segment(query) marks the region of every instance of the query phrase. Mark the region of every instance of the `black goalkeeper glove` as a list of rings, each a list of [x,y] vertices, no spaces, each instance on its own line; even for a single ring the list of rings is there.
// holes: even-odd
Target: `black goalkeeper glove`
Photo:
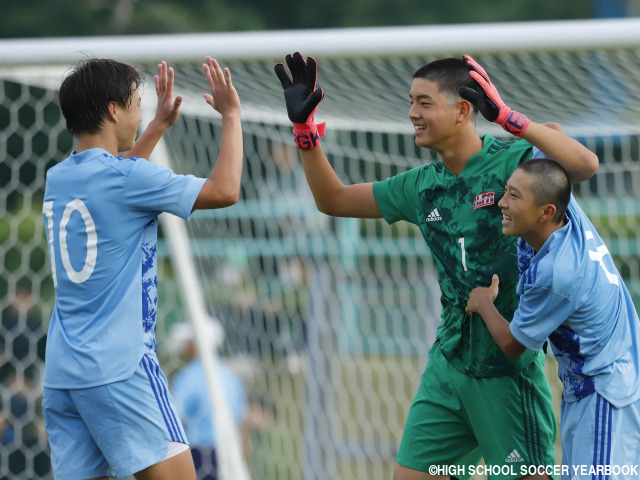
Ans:
[[[316,88],[317,72],[317,64],[313,56],[306,59],[297,51],[292,55],[286,55],[286,62],[291,73],[290,77],[283,63],[276,64],[274,70],[283,87],[288,116],[294,127],[293,131],[296,144],[299,149],[308,150],[315,148],[319,142],[319,138],[325,136],[325,123],[315,125],[314,116],[318,106],[323,97],[323,89]]]

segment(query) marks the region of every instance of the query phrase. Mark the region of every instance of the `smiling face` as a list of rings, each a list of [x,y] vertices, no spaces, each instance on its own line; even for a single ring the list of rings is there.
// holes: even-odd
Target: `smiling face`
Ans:
[[[445,96],[440,93],[436,83],[422,78],[413,78],[410,94],[410,104],[409,117],[414,127],[415,133],[415,141],[418,146],[440,150],[451,139],[456,123],[456,108],[449,105]]]
[[[544,215],[547,205],[537,205],[536,199],[532,187],[535,177],[517,168],[507,182],[505,189],[505,193],[498,203],[499,208],[501,208],[503,216],[502,223],[502,233],[508,236],[517,236],[521,237],[531,244],[527,239],[536,238],[541,226],[540,218]]]

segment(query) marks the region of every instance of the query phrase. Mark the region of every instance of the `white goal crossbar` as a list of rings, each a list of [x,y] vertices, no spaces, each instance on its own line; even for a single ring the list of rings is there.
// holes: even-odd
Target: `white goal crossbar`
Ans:
[[[293,51],[311,52],[318,56],[346,57],[376,55],[407,55],[456,51],[479,52],[525,52],[535,50],[599,49],[640,45],[640,18],[621,19],[532,22],[511,22],[491,24],[430,25],[406,27],[391,27],[216,33],[87,37],[75,38],[19,39],[0,40],[0,66],[14,66],[73,63],[83,58],[87,52],[97,57],[116,57],[122,61],[156,62],[160,59],[171,61],[201,61],[207,54],[222,59],[245,60],[278,57]]]

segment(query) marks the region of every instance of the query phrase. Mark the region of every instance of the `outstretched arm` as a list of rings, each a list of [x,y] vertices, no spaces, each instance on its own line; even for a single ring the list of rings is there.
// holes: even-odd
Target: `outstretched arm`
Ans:
[[[232,83],[231,75],[228,68],[222,69],[216,60],[210,57],[206,57],[207,62],[203,66],[205,74],[209,84],[211,94],[204,94],[205,101],[222,115],[222,133],[218,158],[210,176],[205,183],[194,204],[193,210],[223,208],[238,202],[243,164],[243,139],[241,123],[241,104],[236,90]]]
[[[525,139],[538,148],[549,158],[554,160],[561,164],[568,173],[572,183],[578,183],[591,177],[596,172],[599,162],[597,156],[583,145],[559,131],[531,121],[525,116],[509,108],[500,97],[496,88],[492,83],[483,67],[466,54],[464,58],[470,69],[470,75],[479,84],[480,92],[463,86],[460,90],[460,95],[465,99],[474,104],[486,119],[500,125],[508,132],[514,135]]]
[[[501,316],[494,304],[494,301],[497,296],[498,292],[499,279],[497,275],[493,275],[492,282],[489,287],[478,287],[472,290],[469,297],[465,311],[469,315],[474,312],[479,314],[485,323],[491,335],[503,352],[511,358],[519,357],[527,349],[523,345],[516,340],[510,330],[509,322],[505,318]]]
[[[324,124],[316,125],[314,117],[318,105],[323,97],[323,90],[316,87],[317,65],[312,56],[306,59],[297,52],[292,55],[287,55],[286,60],[291,76],[282,62],[277,64],[274,69],[283,87],[288,115],[294,126],[294,139],[299,149],[304,171],[318,209],[328,215],[342,217],[369,218],[381,218],[382,214],[374,197],[372,183],[366,183],[351,185],[344,185],[331,166],[320,145],[320,139],[324,134]]]
[[[300,150],[300,154],[307,181],[313,194],[318,210],[328,215],[339,217],[368,218],[381,218],[382,214],[374,197],[372,183],[364,183],[349,185],[344,185],[331,166],[320,145],[312,150]]]
[[[158,66],[158,73],[155,77],[155,85],[157,96],[157,105],[156,114],[143,133],[137,140],[133,148],[124,155],[126,158],[133,157],[139,157],[148,159],[160,139],[167,129],[177,121],[182,100],[181,96],[173,97],[174,75],[173,68],[167,68],[166,62],[162,61]]]
[[[548,127],[542,124],[532,122],[523,134],[522,137],[541,150],[547,157],[556,161],[562,165],[569,175],[570,180],[572,184],[579,183],[592,177],[598,169],[599,162],[597,156],[583,145],[574,139],[557,130]]]

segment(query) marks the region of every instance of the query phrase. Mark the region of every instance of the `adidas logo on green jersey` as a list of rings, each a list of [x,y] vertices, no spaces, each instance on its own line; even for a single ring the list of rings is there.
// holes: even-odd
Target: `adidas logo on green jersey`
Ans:
[[[439,213],[437,208],[434,208],[429,214],[426,218],[426,222],[439,221],[443,220]]]

